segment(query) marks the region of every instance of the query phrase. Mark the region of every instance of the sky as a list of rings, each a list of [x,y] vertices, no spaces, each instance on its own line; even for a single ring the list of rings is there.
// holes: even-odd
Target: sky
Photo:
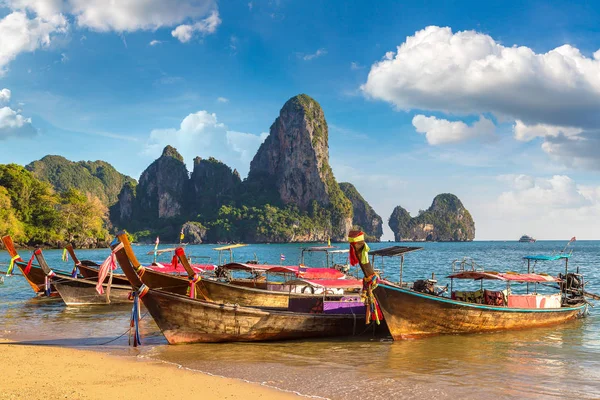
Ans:
[[[0,163],[25,164],[52,153],[74,160],[104,160],[136,179],[168,143],[179,150],[191,171],[193,158],[214,156],[246,176],[251,160],[286,100],[303,92],[322,104],[329,127],[330,162],[337,180],[352,182],[384,221],[384,240],[394,238],[386,223],[394,207],[400,204],[414,215],[430,206],[437,193],[455,193],[475,218],[477,240],[515,240],[525,233],[540,239],[600,239],[600,33],[600,2],[475,1],[345,2],[132,0],[114,3],[103,0],[0,0]]]

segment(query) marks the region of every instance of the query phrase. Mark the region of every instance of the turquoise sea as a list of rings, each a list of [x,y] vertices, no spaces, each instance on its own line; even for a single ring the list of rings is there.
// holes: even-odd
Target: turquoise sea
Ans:
[[[168,346],[149,315],[142,319],[142,348],[128,348],[129,306],[68,308],[59,301],[34,298],[33,293],[23,277],[13,275],[0,284],[0,336],[21,342],[85,348],[126,356],[157,359],[205,372],[252,381],[306,395],[337,399],[367,398],[372,399],[406,398],[465,399],[498,398],[565,398],[600,399],[600,301],[587,318],[555,327],[501,333],[438,337],[398,342],[373,338],[295,341],[272,343],[216,344]],[[404,281],[427,278],[434,272],[439,284],[446,285],[452,261],[470,257],[486,269],[525,272],[528,266],[521,260],[524,255],[557,253],[565,248],[565,241],[539,241],[535,243],[499,242],[459,243],[400,243],[424,247],[423,251],[407,254],[404,266]],[[568,246],[567,251],[574,251],[568,267],[573,272],[577,267],[587,278],[586,287],[589,292],[600,293],[600,241],[577,241]],[[279,264],[281,255],[285,255],[284,265],[296,265],[300,257],[301,244],[270,245],[262,244],[234,250],[236,262],[257,258],[261,263]],[[73,264],[61,261],[61,250],[47,250],[43,253],[54,270],[70,271]],[[210,257],[211,264],[219,261],[213,245],[187,246],[188,255]],[[397,281],[399,277],[399,261],[389,259],[380,267],[388,280]],[[564,262],[553,261],[535,265],[536,271],[557,274],[564,271]],[[78,250],[79,258],[100,261],[108,256],[108,250]],[[324,255],[313,254],[304,259],[307,265],[317,267],[326,265]],[[145,255],[154,246],[136,246],[135,250],[141,262],[152,262],[152,256]],[[5,270],[9,259],[6,252],[0,251],[0,270]],[[371,244],[373,250],[397,243]],[[21,251],[23,259],[31,252]],[[207,257],[196,261],[207,262]]]

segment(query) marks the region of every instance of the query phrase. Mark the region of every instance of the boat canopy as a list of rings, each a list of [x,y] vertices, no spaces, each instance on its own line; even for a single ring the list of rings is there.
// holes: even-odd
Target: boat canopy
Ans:
[[[400,256],[407,253],[423,249],[423,247],[396,246],[389,247],[372,251],[369,252],[369,255],[373,256],[392,257],[396,256]]]
[[[466,279],[483,280],[481,279],[495,280],[519,282],[561,282],[559,278],[544,274],[533,274],[535,273],[522,274],[511,272],[502,273],[494,271],[462,271],[448,276],[448,278],[455,279]]]
[[[284,283],[284,285],[303,285],[315,287],[319,288],[344,289],[357,289],[362,288],[362,280],[352,279],[293,279]]]
[[[334,246],[317,246],[315,247],[311,247],[303,248],[302,251],[305,252],[319,252],[338,253],[347,253],[350,251],[347,249],[339,249],[338,247]]]
[[[230,270],[254,271],[270,273],[288,273],[293,274],[301,278],[312,279],[340,279],[346,277],[342,272],[332,268],[313,268],[301,266],[284,266],[260,264],[247,264],[234,262],[222,266],[222,268]]]
[[[567,259],[571,257],[571,254],[558,254],[554,255],[532,255],[523,257],[523,259],[537,261],[551,261],[563,259]]]
[[[232,244],[234,245],[230,245],[214,248],[213,249],[213,250],[220,251],[225,251],[237,248],[249,246],[246,244]]]

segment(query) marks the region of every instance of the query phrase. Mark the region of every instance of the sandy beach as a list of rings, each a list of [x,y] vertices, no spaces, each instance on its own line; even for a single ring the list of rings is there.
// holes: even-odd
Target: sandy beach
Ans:
[[[89,351],[56,347],[22,345],[0,340],[0,359],[2,363],[2,382],[0,386],[0,399],[131,399],[135,398],[156,399],[285,399],[300,398],[295,395],[255,384],[233,379],[218,377],[179,368],[173,365],[150,361],[141,361]]]

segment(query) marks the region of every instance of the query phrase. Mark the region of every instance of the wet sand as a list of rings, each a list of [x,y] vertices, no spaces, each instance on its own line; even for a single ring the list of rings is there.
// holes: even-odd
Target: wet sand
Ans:
[[[2,382],[0,386],[0,399],[56,399],[60,398],[75,399],[130,399],[134,398],[195,399],[298,399],[298,395],[234,379],[219,377],[183,369],[161,362],[141,361],[89,351],[59,347],[21,345],[0,339],[0,358],[2,365]]]

